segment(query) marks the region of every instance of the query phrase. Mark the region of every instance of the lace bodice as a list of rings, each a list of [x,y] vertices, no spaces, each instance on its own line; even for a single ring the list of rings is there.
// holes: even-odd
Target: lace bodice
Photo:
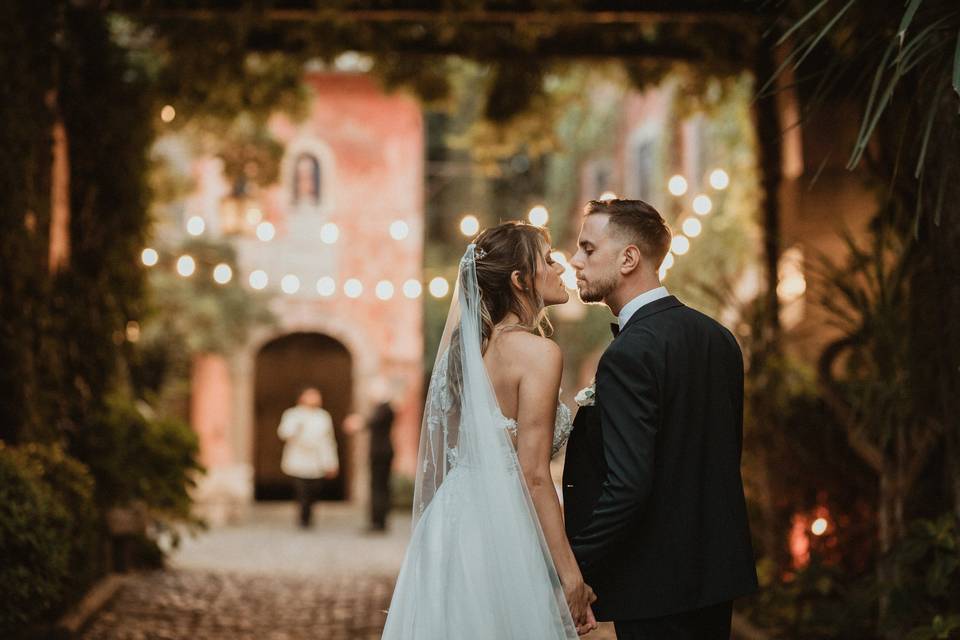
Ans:
[[[551,457],[556,456],[568,439],[573,427],[573,419],[571,411],[563,402],[558,402],[554,426],[554,433]],[[501,413],[504,423],[506,429],[510,432],[515,445],[518,432],[518,424],[516,420],[505,416]]]

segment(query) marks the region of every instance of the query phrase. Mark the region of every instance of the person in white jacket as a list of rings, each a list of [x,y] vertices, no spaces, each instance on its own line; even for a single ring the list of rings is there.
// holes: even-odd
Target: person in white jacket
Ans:
[[[306,528],[311,525],[312,505],[322,480],[335,478],[339,471],[339,463],[333,422],[329,413],[322,408],[322,394],[316,387],[306,387],[300,394],[297,405],[288,409],[283,413],[278,430],[278,437],[285,442],[281,462],[282,471],[293,478],[300,511],[300,526]]]

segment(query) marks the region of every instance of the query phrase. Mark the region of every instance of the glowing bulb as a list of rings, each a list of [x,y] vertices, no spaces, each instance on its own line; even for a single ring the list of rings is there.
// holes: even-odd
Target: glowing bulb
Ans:
[[[300,287],[300,281],[298,277],[292,274],[286,274],[281,280],[281,288],[283,292],[291,295],[296,293]]]
[[[184,255],[179,257],[176,264],[177,272],[184,277],[189,277],[194,273],[196,266],[194,259],[188,255]]]
[[[827,531],[828,523],[826,519],[821,517],[814,520],[811,526],[811,531],[814,535],[819,536],[823,535]]]
[[[693,199],[693,211],[699,215],[705,215],[711,212],[712,206],[712,201],[708,196],[704,195],[699,195]]]
[[[393,239],[398,240],[402,240],[408,237],[409,233],[409,226],[405,221],[397,220],[392,223],[390,227],[390,234]]]
[[[394,285],[390,282],[385,280],[377,283],[375,290],[375,295],[381,300],[388,300],[392,298],[395,290]]]
[[[566,265],[568,261],[565,255],[560,251],[553,251],[550,255],[552,259],[556,262]]]
[[[348,279],[344,284],[344,294],[351,298],[358,298],[363,293],[363,285],[357,278]]]
[[[683,222],[682,227],[684,234],[690,237],[696,237],[702,232],[702,224],[697,218],[688,218]]]
[[[479,230],[479,221],[474,215],[465,215],[460,222],[460,230],[463,235],[468,236],[474,236]]]
[[[146,266],[153,266],[157,264],[159,259],[158,253],[155,249],[151,248],[144,248],[141,254],[141,259],[142,263]]]
[[[661,268],[668,270],[674,265],[675,261],[674,254],[670,252],[668,252],[665,257],[661,265]]]
[[[438,276],[433,278],[429,284],[429,292],[436,298],[441,298],[447,295],[449,291],[449,283],[442,277]]]
[[[561,279],[565,287],[572,290],[577,288],[576,270],[568,263],[564,263],[564,271],[561,275]]]
[[[606,191],[600,195],[599,200],[602,201],[608,201],[618,199],[617,194],[611,191]]]
[[[265,271],[259,269],[252,272],[249,277],[249,283],[252,288],[258,290],[264,289],[268,284],[269,279]]]
[[[256,234],[259,240],[266,242],[272,240],[275,236],[276,231],[274,225],[269,222],[265,221],[258,224],[256,228]]]
[[[661,281],[665,280],[668,271],[665,267],[661,266],[658,273],[659,277]]]
[[[321,241],[327,244],[332,244],[336,243],[339,237],[339,228],[335,223],[329,222],[321,226]]]
[[[176,112],[175,108],[171,105],[165,105],[161,110],[160,116],[162,121],[165,123],[169,123],[173,121],[176,116]]]
[[[536,226],[542,227],[547,224],[549,217],[548,211],[543,205],[537,205],[530,209],[528,216],[530,223]]]
[[[687,180],[682,175],[673,175],[668,182],[668,189],[673,196],[682,196],[687,192],[688,186]]]
[[[197,236],[201,235],[205,229],[205,221],[199,216],[192,216],[188,221],[186,227],[187,231],[190,235]]]
[[[216,282],[220,284],[227,284],[232,278],[232,270],[230,266],[224,263],[220,263],[213,269],[213,277]]]
[[[319,295],[326,297],[332,296],[335,292],[336,286],[334,279],[329,276],[324,276],[317,280],[316,289]]]
[[[690,245],[688,238],[682,235],[678,235],[673,238],[671,245],[671,250],[675,255],[681,256],[685,254],[689,251]]]
[[[403,286],[403,293],[407,298],[414,299],[420,296],[422,292],[422,285],[417,279],[408,279]]]
[[[729,184],[729,175],[722,169],[714,169],[709,176],[709,183],[714,189],[721,190],[725,189]]]

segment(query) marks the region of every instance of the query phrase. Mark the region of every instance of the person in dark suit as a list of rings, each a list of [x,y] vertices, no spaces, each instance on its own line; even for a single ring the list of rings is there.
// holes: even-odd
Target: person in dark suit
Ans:
[[[371,513],[370,530],[375,531],[385,531],[387,527],[387,516],[391,507],[390,476],[394,452],[391,440],[391,431],[396,415],[389,398],[383,398],[377,405],[368,420],[368,428],[370,432],[370,450],[369,454],[371,481]]]
[[[576,255],[569,261],[577,273],[579,293],[584,302],[604,302],[619,319],[612,327],[615,337],[599,361],[592,401],[579,409],[567,449],[563,480],[565,527],[585,580],[596,591],[595,614],[599,621],[614,621],[619,640],[650,639],[729,640],[733,599],[754,592],[758,586],[740,469],[743,409],[743,358],[734,336],[716,321],[686,306],[660,285],[659,268],[671,245],[671,231],[655,208],[639,200],[606,200],[587,203]]]

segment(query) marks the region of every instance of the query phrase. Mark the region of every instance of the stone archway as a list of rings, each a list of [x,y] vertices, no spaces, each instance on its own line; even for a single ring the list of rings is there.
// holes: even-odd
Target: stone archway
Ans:
[[[345,345],[329,335],[313,332],[295,332],[276,337],[262,346],[256,354],[254,365],[253,424],[253,449],[254,499],[289,499],[292,495],[291,481],[280,470],[282,443],[277,436],[276,432],[282,412],[295,403],[301,389],[306,386],[316,386],[323,394],[325,409],[330,412],[336,429],[341,467],[341,472],[337,480],[327,484],[321,497],[328,499],[344,499],[348,493],[346,489],[354,472],[346,439],[340,429],[353,405],[354,364],[352,355]]]

